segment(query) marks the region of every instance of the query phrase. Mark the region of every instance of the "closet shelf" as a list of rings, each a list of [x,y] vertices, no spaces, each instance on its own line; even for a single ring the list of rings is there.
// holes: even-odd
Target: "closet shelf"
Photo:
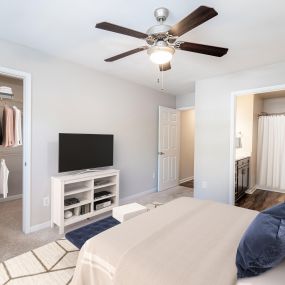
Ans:
[[[14,94],[8,93],[0,92],[0,98],[3,99],[12,99],[14,96]]]

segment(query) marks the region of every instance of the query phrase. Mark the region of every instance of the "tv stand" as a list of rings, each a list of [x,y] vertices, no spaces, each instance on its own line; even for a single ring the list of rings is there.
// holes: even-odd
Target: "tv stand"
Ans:
[[[81,172],[57,175],[51,178],[51,227],[58,226],[60,234],[63,234],[65,227],[84,220],[110,211],[119,204],[119,170],[113,169],[107,169],[103,170],[95,169],[89,169]],[[98,201],[108,199],[112,204],[96,211],[94,207],[94,202],[98,203]],[[75,198],[79,200],[78,203],[65,206],[64,204],[64,200],[70,198]],[[94,198],[94,194],[103,191],[111,192],[110,195]],[[74,214],[69,218],[65,219],[63,214],[67,211],[70,211]]]
[[[76,174],[82,174],[86,173],[97,172],[101,171],[102,173],[102,170],[96,169],[86,169],[78,172],[77,171],[73,173]]]

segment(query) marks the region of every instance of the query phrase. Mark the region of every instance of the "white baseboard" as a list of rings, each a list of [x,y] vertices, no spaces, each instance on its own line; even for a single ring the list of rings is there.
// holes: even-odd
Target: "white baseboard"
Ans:
[[[128,196],[121,199],[120,200],[120,205],[124,204],[128,202],[130,202],[145,195],[151,194],[152,193],[157,192],[157,188],[156,187],[151,189],[150,189],[143,192],[138,193],[133,195]]]
[[[266,191],[270,191],[280,193],[285,193],[285,189],[274,189],[268,188],[261,186],[257,185],[256,188],[257,189],[263,190]]]
[[[189,177],[185,178],[179,180],[179,184],[184,183],[189,181],[194,180],[194,176]]]
[[[9,196],[6,198],[0,198],[0,202],[12,201],[13,200],[22,199],[22,194],[18,194],[18,195]]]
[[[256,191],[257,187],[256,185],[252,187],[245,192],[248,194],[252,194]]]
[[[45,229],[50,227],[51,223],[52,222],[48,221],[41,224],[39,224],[32,226],[31,225],[30,232],[35,232],[40,230]]]

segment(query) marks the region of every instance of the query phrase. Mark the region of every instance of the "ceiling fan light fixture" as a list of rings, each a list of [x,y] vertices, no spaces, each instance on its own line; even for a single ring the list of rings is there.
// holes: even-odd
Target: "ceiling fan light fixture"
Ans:
[[[152,62],[159,65],[161,64],[165,64],[171,61],[173,55],[175,51],[176,50],[172,47],[165,46],[165,47],[154,46],[148,49],[148,53]]]
[[[152,62],[160,66],[159,67],[160,71],[166,71],[171,69],[171,65],[170,62],[175,51],[176,50],[180,50],[190,52],[203,54],[211,56],[220,57],[224,56],[228,52],[227,48],[213,46],[181,41],[177,41],[179,37],[187,33],[216,16],[218,15],[217,11],[213,8],[205,6],[200,6],[180,21],[173,26],[168,26],[165,22],[169,14],[169,10],[163,7],[157,8],[154,13],[154,15],[159,24],[157,24],[149,28],[146,33],[144,33],[121,26],[107,22],[97,23],[95,27],[99,29],[125,35],[144,40],[146,43],[145,45],[119,54],[106,59],[105,62],[113,62],[142,51],[147,50],[149,56]]]

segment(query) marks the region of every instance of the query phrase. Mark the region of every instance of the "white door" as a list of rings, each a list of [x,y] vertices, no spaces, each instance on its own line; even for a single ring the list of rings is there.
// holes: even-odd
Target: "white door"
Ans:
[[[173,187],[177,186],[179,183],[179,166],[180,144],[180,113],[178,110],[159,106],[159,131],[158,154],[158,191],[160,191]]]

